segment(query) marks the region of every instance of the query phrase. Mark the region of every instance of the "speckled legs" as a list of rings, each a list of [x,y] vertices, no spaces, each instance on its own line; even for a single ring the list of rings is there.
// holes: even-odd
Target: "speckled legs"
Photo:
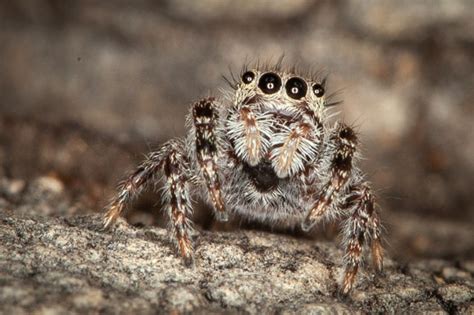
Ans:
[[[359,266],[362,259],[361,255],[363,246],[366,241],[369,241],[371,245],[373,265],[378,272],[382,271],[383,265],[383,255],[380,238],[381,230],[378,216],[374,206],[374,198],[368,185],[364,183],[351,188],[347,200],[346,206],[349,211],[343,232],[344,244],[346,248],[346,253],[344,257],[344,263],[346,267],[344,276],[340,290],[342,294],[347,294],[352,289]]]

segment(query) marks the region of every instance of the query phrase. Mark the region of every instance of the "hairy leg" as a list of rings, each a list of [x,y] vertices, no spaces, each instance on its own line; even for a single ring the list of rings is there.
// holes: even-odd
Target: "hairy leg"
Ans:
[[[154,181],[153,179],[157,174],[158,170],[162,167],[163,158],[166,154],[166,145],[160,150],[149,154],[146,158],[136,169],[131,175],[119,184],[118,188],[118,192],[116,196],[108,206],[103,218],[103,223],[105,228],[109,227],[123,212],[128,205],[141,193],[144,188]]]
[[[151,183],[155,183],[157,174],[160,170],[164,171],[165,179],[163,196],[170,219],[171,228],[174,234],[176,243],[181,255],[187,264],[192,261],[192,247],[190,238],[191,224],[189,217],[192,211],[191,206],[191,202],[189,194],[190,176],[187,159],[184,153],[184,144],[178,140],[171,140],[164,144],[161,149],[148,155],[144,162],[139,165],[135,171],[125,180],[119,186],[119,190],[116,197],[109,206],[104,216],[104,226],[108,227],[116,220],[127,206]]]
[[[224,204],[222,194],[217,163],[218,151],[215,132],[216,133],[218,114],[213,98],[207,98],[196,102],[193,106],[192,113],[195,135],[196,157],[202,174],[205,180],[210,199],[214,207],[217,218],[221,221],[228,221],[228,216]]]
[[[330,175],[328,180],[323,186],[318,198],[308,213],[302,224],[302,228],[304,231],[308,231],[318,222],[324,217],[327,209],[331,207],[335,199],[335,198],[346,185],[353,170],[352,162],[356,148],[357,142],[357,138],[354,131],[348,126],[341,124],[335,130],[330,140],[333,144],[335,148],[331,158],[330,171]]]
[[[189,217],[192,213],[192,207],[190,195],[190,185],[191,175],[187,158],[185,154],[184,144],[180,143],[169,149],[168,153],[164,159],[163,167],[165,178],[163,197],[170,220],[170,226],[174,235],[173,239],[186,265],[191,264],[193,259],[193,250],[190,235],[192,231],[192,222]]]
[[[374,207],[374,198],[367,183],[363,183],[353,187],[351,187],[345,203],[345,206],[348,211],[344,229],[344,243],[346,247],[346,253],[344,257],[345,272],[340,290],[343,294],[347,294],[353,286],[360,263],[362,259],[361,254],[364,244],[367,240],[371,243],[372,257],[373,265],[377,271],[381,271],[383,267],[383,253],[380,240],[381,230],[379,219],[376,211]]]

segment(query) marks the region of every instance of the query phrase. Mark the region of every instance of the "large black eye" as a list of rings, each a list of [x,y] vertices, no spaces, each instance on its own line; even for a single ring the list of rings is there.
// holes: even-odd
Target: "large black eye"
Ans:
[[[269,72],[262,75],[259,81],[258,86],[265,94],[271,94],[275,93],[280,89],[281,85],[281,79],[277,74]]]
[[[289,96],[294,99],[300,99],[306,95],[307,90],[307,86],[306,82],[302,79],[297,77],[294,77],[289,79],[286,83],[285,88],[288,95]]]
[[[251,83],[254,79],[255,78],[255,74],[251,71],[249,71],[245,72],[242,76],[242,79],[243,83],[247,84]]]
[[[318,97],[322,97],[324,95],[325,91],[322,85],[317,83],[318,84],[314,84],[312,88],[313,88],[313,90],[314,94]]]

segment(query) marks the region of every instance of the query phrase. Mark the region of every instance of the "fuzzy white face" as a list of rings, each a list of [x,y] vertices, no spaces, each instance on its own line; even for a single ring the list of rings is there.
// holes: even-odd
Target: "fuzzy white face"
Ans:
[[[230,164],[236,166],[229,168],[223,167],[224,191],[234,205],[240,205],[235,210],[264,221],[286,220],[290,217],[299,220],[304,213],[303,199],[306,195],[306,185],[302,175],[306,173],[308,179],[314,177],[315,171],[314,167],[322,153],[322,145],[324,135],[325,87],[325,80],[312,80],[287,72],[275,70],[262,70],[255,69],[243,71],[239,82],[234,85],[235,90],[232,97],[231,104],[221,116],[223,129],[217,136],[226,149],[234,157]],[[319,169],[326,168],[326,165],[320,165]]]
[[[284,178],[294,175],[303,170],[305,164],[315,158],[318,144],[320,140],[322,124],[321,120],[324,109],[325,93],[323,84],[288,73],[275,71],[248,70],[243,73],[236,89],[232,107],[227,116],[226,132],[230,141],[231,145],[240,161],[254,167],[261,163],[269,163],[273,166],[273,170],[279,178]]]

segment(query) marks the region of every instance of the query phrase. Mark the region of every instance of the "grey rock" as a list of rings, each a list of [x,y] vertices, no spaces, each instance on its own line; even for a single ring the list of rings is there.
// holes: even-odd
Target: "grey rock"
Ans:
[[[457,284],[449,284],[451,285],[444,286],[438,289],[438,292],[444,301],[455,303],[472,302],[474,292],[472,287],[465,286]]]
[[[0,304],[3,311],[25,313],[35,310],[42,314],[67,312],[136,313],[176,312],[215,313],[233,312],[238,313],[280,312],[284,314],[309,313],[371,312],[446,311],[446,305],[453,309],[461,310],[468,307],[474,298],[472,278],[436,281],[435,276],[444,277],[437,270],[454,267],[449,261],[438,260],[432,263],[423,262],[423,269],[412,263],[402,268],[398,263],[387,258],[385,276],[375,277],[370,269],[363,270],[350,297],[342,299],[337,296],[337,282],[342,273],[341,264],[342,251],[332,242],[306,240],[280,234],[254,231],[213,232],[201,231],[195,253],[195,265],[186,268],[170,246],[166,230],[155,227],[134,228],[121,219],[114,228],[106,231],[102,229],[99,215],[76,216],[61,218],[15,215],[0,211]]]

